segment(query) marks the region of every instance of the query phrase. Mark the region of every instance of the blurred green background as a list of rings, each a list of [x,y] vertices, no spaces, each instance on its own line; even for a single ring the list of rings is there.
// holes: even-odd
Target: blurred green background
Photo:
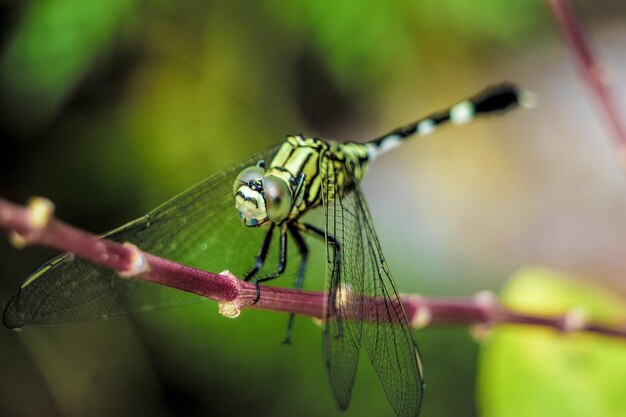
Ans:
[[[401,292],[466,296],[484,289],[497,290],[512,272],[527,264],[543,264],[577,274],[618,294],[625,294],[626,185],[614,160],[606,126],[577,75],[544,3],[538,0],[481,1],[266,1],[71,0],[0,1],[0,196],[22,203],[31,195],[43,195],[56,202],[58,217],[93,232],[104,232],[138,216],[197,181],[293,132],[329,138],[363,141],[453,103],[491,83],[510,79],[538,94],[538,108],[439,132],[376,160],[363,185],[384,251]],[[297,319],[293,347],[281,345],[287,316],[247,310],[235,321],[220,317],[213,302],[110,321],[0,332],[0,416],[72,416],[339,415],[326,378],[321,349],[321,328],[306,319]],[[422,416],[477,416],[476,372],[479,347],[464,329],[437,329],[416,332],[426,366],[427,387]],[[626,91],[623,69],[626,64],[626,3],[616,0],[575,2],[594,39],[617,91]],[[0,238],[0,300],[3,304],[31,270],[53,252],[33,247],[19,252]],[[392,415],[372,368],[363,359],[350,408],[343,415]],[[309,271],[310,288],[321,285],[322,265]]]

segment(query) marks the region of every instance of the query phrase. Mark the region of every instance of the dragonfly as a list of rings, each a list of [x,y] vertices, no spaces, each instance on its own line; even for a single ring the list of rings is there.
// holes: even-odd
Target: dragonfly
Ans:
[[[222,270],[224,266],[258,285],[286,274],[288,264],[297,264],[295,288],[302,288],[309,257],[309,245],[305,235],[326,243],[326,297],[324,317],[323,348],[331,387],[340,408],[345,409],[350,403],[361,345],[365,349],[397,416],[418,416],[423,394],[423,367],[419,351],[395,284],[383,254],[360,184],[370,161],[399,145],[408,138],[430,134],[444,123],[463,124],[478,116],[503,112],[522,104],[523,93],[515,84],[503,83],[492,86],[446,109],[399,128],[368,142],[337,142],[301,135],[288,135],[283,142],[259,152],[186,190],[145,215],[101,236],[117,242],[130,242],[147,252],[204,270]],[[3,324],[10,329],[32,324],[55,324],[68,321],[100,319],[187,303],[196,296],[150,283],[120,278],[115,272],[65,254],[54,257],[32,273],[10,299],[3,315]],[[323,226],[317,226],[305,220],[305,214],[316,209],[323,211]],[[294,314],[289,317],[287,336],[289,340]],[[299,257],[287,256],[295,249]]]

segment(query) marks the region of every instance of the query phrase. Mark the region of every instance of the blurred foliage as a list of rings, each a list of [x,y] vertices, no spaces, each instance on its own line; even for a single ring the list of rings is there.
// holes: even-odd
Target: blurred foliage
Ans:
[[[429,49],[438,44],[450,45],[450,39],[463,39],[463,44],[453,45],[460,53],[471,44],[502,42],[515,43],[526,41],[545,16],[539,2],[516,0],[504,2],[493,0],[478,2],[469,0],[436,2],[403,0],[386,4],[375,0],[350,0],[342,2],[341,7],[335,7],[333,0],[283,2],[275,0],[267,0],[273,17],[288,27],[294,35],[305,39],[325,56],[325,60],[335,75],[348,87],[359,88],[374,82],[380,82],[391,63],[414,68],[423,60],[429,59]],[[509,16],[517,16],[512,21]]]
[[[626,353],[623,340],[587,334],[559,334],[552,330],[534,327],[500,326],[491,333],[481,349],[479,372],[479,390],[482,414],[487,417],[546,416],[623,416],[626,409],[626,387],[618,382],[626,372]],[[587,283],[576,282],[573,278],[557,271],[541,268],[527,268],[516,273],[501,293],[501,302],[509,308],[530,313],[549,315],[564,313],[582,314],[585,319],[618,326],[626,321],[626,305],[623,300],[604,290]]]
[[[79,83],[93,68],[95,61],[109,54],[117,41],[124,21],[133,15],[135,0],[118,0],[87,2],[72,0],[57,0],[44,2],[28,2],[23,5],[22,16],[15,29],[11,34],[0,59],[0,87],[5,95],[4,100],[10,101],[2,107],[4,117],[20,117],[28,116],[28,120],[20,120],[20,124],[40,126],[49,122]]]

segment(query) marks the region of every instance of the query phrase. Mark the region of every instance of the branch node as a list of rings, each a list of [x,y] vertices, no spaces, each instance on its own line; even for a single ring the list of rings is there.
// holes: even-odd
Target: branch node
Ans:
[[[222,270],[218,275],[222,276],[227,277],[238,290],[239,291],[241,291],[242,287],[242,280],[228,270]]]
[[[345,306],[348,305],[351,300],[352,300],[354,296],[354,292],[349,284],[343,283],[338,286],[336,291],[337,291],[338,296],[337,298],[341,306]]]
[[[479,309],[482,317],[482,321],[471,326],[470,329],[470,335],[478,342],[485,340],[494,324],[502,320],[504,312],[498,300],[496,295],[493,291],[485,290],[476,293],[473,298],[476,305]]]
[[[234,300],[224,301],[218,302],[218,313],[225,317],[233,319],[238,317],[241,312],[241,300],[238,295]],[[228,270],[224,270],[218,274],[224,276],[230,279],[235,286],[241,291],[241,284],[239,279]]]
[[[493,291],[486,290],[478,292],[474,295],[474,300],[477,306],[490,311],[495,309],[499,305],[497,297]]]
[[[55,208],[54,203],[46,198],[37,196],[30,199],[28,206],[30,220],[34,227],[41,229],[47,225],[51,218]]]
[[[415,329],[420,329],[424,328],[429,325],[432,321],[432,313],[430,308],[423,305],[418,307],[412,320],[411,321],[411,326]]]
[[[218,310],[221,315],[225,317],[233,319],[239,317],[241,310],[238,305],[235,301],[225,301],[218,303]]]
[[[124,278],[131,278],[140,274],[147,272],[149,269],[149,264],[144,254],[138,247],[131,243],[126,242],[121,245],[129,250],[129,264],[127,268],[123,271],[119,271],[119,275]]]
[[[587,325],[587,314],[583,308],[574,308],[567,313],[563,318],[562,323],[562,328],[561,330],[565,333],[570,333],[580,331],[584,329]]]
[[[24,247],[43,229],[47,226],[54,212],[54,204],[48,199],[41,197],[32,197],[29,201],[27,206],[28,222],[31,230],[28,232],[23,234],[16,232],[12,232],[9,237],[12,245],[17,248],[20,249]]]
[[[242,280],[228,270],[223,270],[217,275],[224,277],[228,278],[228,279],[234,288],[234,292],[224,301],[217,300],[218,303],[225,302],[233,303],[233,315],[229,314],[228,311],[227,306],[223,307],[226,309],[226,314],[222,313],[222,308],[220,305],[220,314],[224,315],[227,317],[234,318],[239,315],[239,310],[234,315],[235,309],[240,310],[254,305],[254,299],[245,296],[245,287],[248,283]]]

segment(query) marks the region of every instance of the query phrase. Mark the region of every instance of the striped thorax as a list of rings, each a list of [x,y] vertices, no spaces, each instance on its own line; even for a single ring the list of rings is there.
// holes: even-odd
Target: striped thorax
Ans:
[[[322,205],[322,189],[325,181],[333,182],[328,191],[328,198],[333,199],[336,193],[344,194],[350,191],[363,176],[368,159],[368,155],[365,145],[354,143],[337,143],[325,141],[318,138],[306,138],[300,135],[287,137],[267,167],[263,160],[255,166],[244,169],[235,180],[234,189],[236,206],[244,225],[252,227],[261,225],[269,221],[280,224],[285,221],[295,220],[308,210]],[[333,172],[334,178],[327,178],[328,172]]]

